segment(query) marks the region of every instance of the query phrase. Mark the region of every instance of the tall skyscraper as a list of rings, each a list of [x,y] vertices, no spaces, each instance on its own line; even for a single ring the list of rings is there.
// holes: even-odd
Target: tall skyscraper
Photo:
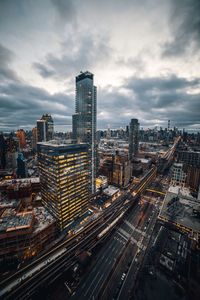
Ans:
[[[138,154],[139,144],[139,126],[138,119],[131,119],[130,125],[129,128],[129,159],[131,159]]]
[[[89,156],[90,164],[89,162],[90,182],[90,189],[91,193],[95,192],[96,171],[97,159],[97,151],[96,128],[96,117],[97,111],[96,113],[97,101],[97,90],[93,83],[93,74],[87,71],[85,73],[81,72],[76,78],[76,88],[75,109],[75,113],[73,116],[73,139],[78,143],[82,142],[89,144]]]
[[[38,119],[37,122],[37,140],[38,142],[42,142],[49,141],[53,139],[54,127],[54,123],[52,118],[51,115],[47,114],[44,114],[39,121]]]
[[[88,149],[88,144],[61,144],[49,142],[45,143],[38,143],[38,157],[40,176],[42,199],[44,205],[55,217],[61,230],[65,228],[72,220],[86,211],[88,207],[89,199],[89,172]]]

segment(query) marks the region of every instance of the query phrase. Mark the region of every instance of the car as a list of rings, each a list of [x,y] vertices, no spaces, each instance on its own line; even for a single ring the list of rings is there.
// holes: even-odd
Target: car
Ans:
[[[123,273],[121,277],[122,282],[125,278],[126,274],[127,273]]]

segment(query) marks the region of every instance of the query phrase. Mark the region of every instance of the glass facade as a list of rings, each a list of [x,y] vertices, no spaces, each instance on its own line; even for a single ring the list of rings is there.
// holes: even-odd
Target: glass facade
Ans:
[[[86,211],[88,207],[89,193],[89,172],[88,149],[88,145],[84,144],[64,144],[60,145],[48,143],[38,143],[38,158],[40,174],[42,199],[45,206],[54,216],[57,220],[61,230],[65,228],[67,224]]]
[[[89,162],[90,182],[90,188],[91,194],[95,192],[96,171],[96,167],[97,161],[96,159],[97,155],[97,151],[96,128],[96,116],[97,112],[96,108],[97,104],[97,91],[96,86],[93,85],[93,74],[87,71],[88,72],[80,73],[76,78],[76,88],[75,111],[75,115],[73,115],[73,139],[78,143],[82,142],[89,144],[89,156],[90,164]]]

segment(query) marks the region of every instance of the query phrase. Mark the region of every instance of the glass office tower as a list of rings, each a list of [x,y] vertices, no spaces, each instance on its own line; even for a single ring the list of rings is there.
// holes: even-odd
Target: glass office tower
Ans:
[[[47,143],[38,143],[38,158],[40,175],[42,199],[44,205],[55,217],[61,230],[65,228],[67,224],[86,211],[88,207],[89,195],[89,173],[88,150],[88,144],[58,144],[51,142]]]
[[[95,193],[96,170],[97,158],[97,151],[96,128],[96,116],[97,112],[96,108],[97,104],[97,91],[96,86],[93,85],[93,74],[87,71],[85,73],[81,72],[76,78],[76,88],[75,109],[75,113],[73,116],[73,138],[76,143],[80,143],[81,142],[89,144],[89,169],[90,177],[89,175],[90,185],[90,192]]]

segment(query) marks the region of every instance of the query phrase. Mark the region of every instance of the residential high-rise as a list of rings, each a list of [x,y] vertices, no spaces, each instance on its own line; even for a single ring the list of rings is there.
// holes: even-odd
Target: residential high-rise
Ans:
[[[19,147],[21,150],[25,148],[26,146],[26,135],[24,130],[23,129],[19,129],[18,131],[17,129],[16,136],[18,137],[19,141]]]
[[[37,127],[34,127],[32,130],[32,148],[33,150],[37,150],[37,141],[38,137],[37,132]]]
[[[90,185],[90,189],[91,193],[95,193],[96,172],[97,156],[97,151],[96,128],[96,117],[97,111],[96,113],[97,99],[97,90],[93,83],[93,74],[87,71],[85,73],[81,72],[76,78],[76,88],[75,109],[75,113],[73,116],[73,139],[78,143],[82,142],[89,144],[89,157],[90,163],[89,161]]]
[[[138,154],[139,144],[139,124],[138,119],[131,119],[130,125],[129,128],[129,159],[131,159]]]
[[[7,168],[16,169],[17,165],[17,160],[19,149],[19,141],[17,137],[14,137],[14,135],[10,134],[8,138],[6,139],[7,151]]]
[[[49,114],[43,114],[41,119],[46,121],[46,141],[49,141],[53,139],[54,128],[54,124],[52,116]]]
[[[40,142],[45,142],[46,140],[46,121],[44,120],[39,119],[41,120],[37,120],[37,141]]]
[[[42,142],[49,141],[53,139],[54,127],[54,123],[52,118],[51,115],[47,114],[44,114],[39,121],[38,119],[37,122],[37,138],[38,142]]]
[[[176,185],[185,186],[186,176],[187,178],[186,174],[183,169],[183,163],[174,163],[172,168],[171,177],[171,183],[172,185]]]
[[[88,149],[88,144],[58,144],[58,142],[47,142],[45,143],[38,143],[38,158],[40,175],[42,199],[45,206],[55,217],[61,230],[65,228],[70,222],[87,210],[89,201],[89,172]]]

